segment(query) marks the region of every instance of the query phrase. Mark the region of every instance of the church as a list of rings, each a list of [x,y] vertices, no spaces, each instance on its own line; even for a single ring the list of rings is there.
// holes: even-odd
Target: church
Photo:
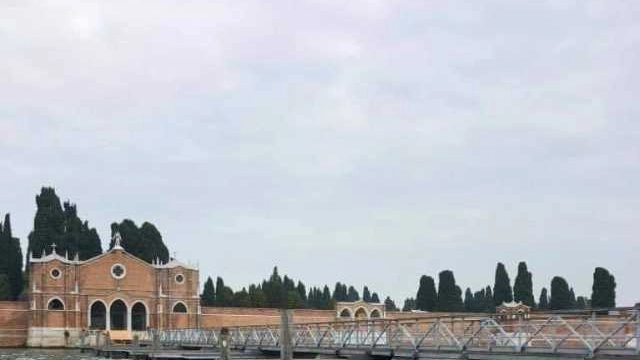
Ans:
[[[29,285],[30,289],[28,331],[26,345],[35,347],[66,346],[76,343],[82,335],[91,336],[98,332],[108,331],[113,334],[122,333],[129,337],[149,328],[198,328],[201,310],[199,304],[199,273],[197,269],[173,259],[164,264],[157,260],[150,264],[126,252],[121,245],[120,235],[115,233],[115,247],[106,252],[84,261],[57,253],[53,243],[51,254],[42,253],[39,258],[30,253]]]

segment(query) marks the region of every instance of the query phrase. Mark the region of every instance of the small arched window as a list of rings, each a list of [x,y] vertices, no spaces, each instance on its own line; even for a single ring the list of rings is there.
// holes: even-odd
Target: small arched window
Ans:
[[[187,313],[187,308],[184,303],[180,302],[179,302],[175,304],[173,308],[173,313]]]
[[[48,310],[64,310],[64,305],[60,299],[54,298],[49,301],[48,306],[47,305]]]

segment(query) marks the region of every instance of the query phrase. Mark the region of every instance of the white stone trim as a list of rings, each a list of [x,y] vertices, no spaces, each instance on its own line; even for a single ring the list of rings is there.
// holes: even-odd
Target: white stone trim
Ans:
[[[143,305],[145,309],[145,326],[146,328],[150,327],[149,323],[150,319],[150,313],[149,308],[146,303],[142,300],[136,300],[132,302],[131,307],[131,317],[130,321],[132,324],[132,310],[135,305],[139,303]],[[147,329],[142,329],[144,330],[135,330],[138,331],[144,331]]]
[[[122,264],[120,263],[116,263],[111,266],[110,271],[111,276],[115,279],[118,280],[124,279],[126,277],[127,271],[126,267]],[[118,276],[115,273],[114,275],[114,270],[117,266],[121,267],[123,270],[123,271],[122,275]]]
[[[102,299],[95,299],[89,303],[87,310],[88,314],[87,319],[87,329],[90,329],[92,324],[91,323],[91,309],[93,305],[97,302],[101,302],[105,308],[105,330],[109,329],[110,321],[109,307],[106,302]]]
[[[187,304],[180,300],[176,301],[175,301],[171,307],[171,313],[174,314],[189,314],[189,308],[187,305]],[[186,311],[185,313],[179,312],[174,312],[174,309],[177,304],[178,304],[180,303],[185,307]]]
[[[63,274],[62,275],[62,271],[58,268],[56,267],[52,267],[54,268],[50,269],[49,274],[52,279],[57,280],[61,278]],[[53,275],[53,270],[58,271],[59,275],[57,277]]]
[[[174,282],[175,280],[176,284],[180,284],[180,285],[185,283],[186,279],[185,275],[183,273],[179,273],[174,276]],[[182,277],[182,281],[178,281],[178,276]]]
[[[54,297],[49,298],[48,302],[47,300],[46,310],[51,311],[63,311],[67,310],[67,307],[65,303],[61,298],[57,296],[52,296]],[[49,309],[49,307],[50,303],[54,300],[57,300],[61,302],[63,306],[63,309],[61,310],[53,309]]]
[[[107,331],[111,331],[110,315],[110,311],[113,304],[114,303],[119,300],[123,302],[125,304],[127,315],[126,313],[127,327],[127,331],[131,331],[131,307],[124,299],[120,298],[115,298],[109,303],[109,307],[107,309],[107,316],[108,314],[107,323]]]

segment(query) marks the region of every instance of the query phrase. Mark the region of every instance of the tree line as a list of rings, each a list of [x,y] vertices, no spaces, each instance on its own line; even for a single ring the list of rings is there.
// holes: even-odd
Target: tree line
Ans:
[[[210,276],[205,282],[201,296],[201,306],[235,307],[284,308],[294,309],[301,308],[327,310],[335,308],[335,303],[342,301],[362,301],[374,303],[380,303],[379,294],[371,292],[367,286],[363,287],[362,297],[354,286],[337,282],[332,292],[328,285],[308,288],[301,280],[296,281],[287,275],[281,276],[276,266],[268,279],[264,279],[261,283],[253,284],[234,292],[230,287],[226,285],[221,277],[217,277],[215,284]]]
[[[68,201],[62,202],[52,187],[42,187],[40,193],[35,197],[36,211],[34,218],[33,229],[28,236],[27,254],[22,253],[19,239],[12,236],[10,215],[6,214],[4,222],[0,222],[0,300],[16,300],[22,297],[27,277],[28,267],[23,270],[23,255],[27,257],[24,262],[28,265],[31,254],[37,258],[50,254],[55,250],[58,255],[71,259],[86,260],[103,253],[101,240],[95,228],[89,226],[88,221],[81,219],[78,214],[76,205]],[[121,235],[123,248],[133,255],[150,263],[156,262],[165,263],[170,260],[169,252],[158,229],[151,223],[145,222],[139,227],[131,220],[125,219],[119,223],[115,222],[111,225],[112,235],[118,230]],[[110,250],[114,246],[113,239],[109,246]]]
[[[463,295],[461,287],[457,285],[452,270],[445,270],[439,273],[437,288],[433,277],[425,275],[421,276],[415,298],[405,299],[402,310],[444,311],[494,312],[497,305],[512,301],[521,302],[533,308],[550,310],[615,307],[615,277],[607,269],[599,267],[594,270],[591,296],[577,296],[564,277],[556,276],[551,280],[549,290],[543,287],[536,303],[533,292],[532,275],[525,262],[519,262],[515,280],[512,286],[504,264],[497,263],[493,287],[489,284],[476,291],[466,288]],[[85,260],[103,253],[101,241],[96,230],[78,216],[77,206],[69,201],[61,202],[52,187],[43,187],[35,198],[36,206],[33,229],[29,234],[27,253],[22,253],[19,240],[12,235],[10,214],[6,214],[0,225],[0,300],[14,300],[19,298],[23,292],[28,266],[23,273],[23,254],[28,265],[30,253],[37,257],[53,252],[53,244],[58,255]],[[287,308],[333,309],[335,302],[362,300],[366,302],[380,303],[379,295],[364,286],[362,296],[354,286],[337,282],[331,291],[328,285],[307,288],[305,284],[286,275],[280,276],[276,266],[269,278],[234,292],[219,276],[214,283],[210,276],[205,282],[200,302],[206,306],[224,306]],[[165,263],[171,260],[168,250],[157,227],[149,222],[144,222],[139,226],[129,218],[111,224],[111,236],[119,232],[122,239],[121,246],[131,254],[150,263]],[[400,310],[388,295],[383,302],[388,311]],[[115,245],[111,239],[109,250]]]
[[[554,310],[615,307],[615,278],[607,269],[600,267],[595,268],[593,275],[593,281],[591,297],[581,296],[576,296],[573,289],[563,277],[556,276],[552,279],[549,292],[546,287],[542,288],[537,304],[534,298],[532,276],[525,262],[520,262],[515,280],[512,288],[509,276],[504,264],[498,263],[496,268],[493,288],[489,285],[475,292],[467,286],[463,298],[461,289],[456,283],[452,270],[445,270],[439,273],[437,291],[434,279],[430,276],[423,275],[420,279],[416,297],[405,299],[402,311],[420,310],[425,311],[456,312],[494,312],[496,307],[504,303],[520,302],[534,309],[547,310]]]

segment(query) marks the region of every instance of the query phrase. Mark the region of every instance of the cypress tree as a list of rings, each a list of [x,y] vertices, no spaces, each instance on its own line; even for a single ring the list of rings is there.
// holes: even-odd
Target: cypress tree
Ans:
[[[34,220],[34,227],[28,237],[29,241],[27,254],[32,253],[37,257],[45,251],[51,253],[51,244],[59,242],[59,237],[64,231],[64,214],[61,206],[60,201],[53,188],[42,187],[40,195],[36,195],[36,202],[37,208]]]
[[[363,291],[363,301],[368,303],[371,302],[371,295],[369,290],[367,286],[364,286]]]
[[[331,293],[329,288],[326,284],[323,289],[322,296],[321,308],[327,310],[332,309],[334,306],[334,301],[331,296]]]
[[[353,286],[349,286],[347,296],[347,300],[353,302],[360,300],[360,297],[357,291]]]
[[[209,276],[206,281],[204,285],[203,292],[201,295],[201,306],[205,306],[210,307],[215,305],[215,288],[211,277]]]
[[[163,241],[160,233],[154,225],[148,222],[144,222],[140,228],[130,219],[125,219],[120,223],[112,223],[111,227],[112,237],[109,248],[113,248],[115,244],[113,237],[117,231],[122,237],[121,245],[127,252],[149,263],[153,263],[158,258],[162,263],[166,263],[170,260],[169,251]]]
[[[436,310],[442,312],[450,312],[461,311],[463,308],[462,296],[461,289],[456,285],[454,276],[452,270],[445,270],[439,273],[438,294],[436,306]]]
[[[266,299],[268,307],[274,308],[278,308],[283,309],[287,307],[288,301],[288,292],[285,288],[283,281],[278,272],[277,265],[273,270],[273,271],[268,281],[264,282],[262,287],[265,294]]]
[[[487,285],[485,289],[485,296],[486,296],[484,304],[484,311],[487,312],[491,313],[495,313],[495,309],[494,298],[491,286]]]
[[[11,287],[8,277],[6,274],[0,274],[0,301],[3,301],[12,300]]]
[[[512,290],[509,277],[504,265],[500,261],[497,265],[495,275],[495,283],[493,288],[494,304],[496,307],[504,303],[508,303],[513,301],[513,297]]]
[[[438,295],[436,291],[434,279],[429,276],[423,275],[420,279],[420,283],[418,291],[416,297],[416,308],[420,310],[427,311],[434,311],[436,306]]]
[[[67,201],[63,203],[64,222],[63,233],[59,234],[59,238],[57,243],[60,248],[60,254],[67,253],[72,259],[77,253],[80,260],[85,260],[96,256],[102,253],[101,241],[95,228],[90,228],[87,221],[83,221],[78,217],[76,205]]]
[[[215,289],[215,305],[219,307],[224,307],[229,306],[230,300],[232,300],[226,297],[228,295],[225,291],[225,286],[224,282],[222,278],[218,276],[216,280]]]
[[[394,301],[388,296],[387,296],[384,302],[385,310],[388,311],[398,311],[398,309]]]
[[[581,296],[578,296],[576,302],[576,308],[579,309],[585,309],[587,306],[585,297]]]
[[[22,292],[23,287],[22,258],[22,253],[19,239],[12,237],[10,214],[5,214],[4,224],[0,222],[0,274],[6,274],[10,289],[10,293],[9,298],[16,301]]]
[[[549,302],[552,310],[570,309],[571,307],[570,290],[568,284],[564,278],[557,276],[552,279],[551,284],[551,298]]]
[[[252,307],[258,307],[256,308],[266,307],[266,299],[263,291],[261,286],[252,284],[249,288],[249,298],[251,306]]]
[[[518,270],[513,289],[514,300],[517,302],[521,302],[526,305],[531,307],[535,306],[533,291],[532,278],[532,274],[528,271],[526,263],[523,261],[518,264]]]
[[[600,308],[606,308],[615,307],[616,303],[616,294],[615,292],[616,284],[614,276],[606,269],[601,267],[598,267],[594,269],[591,302],[591,307],[595,309]]]
[[[286,309],[298,309],[303,307],[304,306],[304,302],[301,297],[299,293],[297,291],[293,290],[294,291],[288,291],[286,295],[287,297]]]
[[[51,244],[56,243],[56,252],[60,255],[68,254],[72,258],[77,254],[80,259],[84,260],[98,255],[102,252],[101,243],[95,228],[90,228],[87,222],[80,219],[77,215],[76,206],[67,201],[62,208],[60,201],[53,188],[42,187],[40,195],[35,196],[37,208],[34,220],[34,227],[28,237],[28,245],[27,254],[31,253],[38,258],[45,250],[48,254],[52,251]]]
[[[549,303],[548,295],[548,291],[547,289],[543,287],[541,291],[540,298],[539,296],[538,308],[544,310],[549,309],[550,304]]]
[[[474,296],[470,288],[468,287],[465,292],[464,303],[464,310],[467,312],[471,312],[475,311]]]
[[[570,288],[569,295],[569,297],[570,309],[574,309],[577,308],[577,300],[573,288]]]
[[[247,292],[246,288],[243,287],[240,292],[235,292],[233,295],[233,306],[238,307],[250,307],[251,303],[248,292]]]
[[[378,295],[375,291],[372,295],[371,300],[372,303],[380,303],[380,300]]]
[[[409,312],[413,310],[415,310],[416,302],[414,298],[407,298],[406,300],[405,298],[404,304],[402,310],[404,312]]]
[[[340,282],[337,282],[333,293],[333,297],[335,301],[348,301],[348,294],[346,286]]]
[[[307,298],[306,293],[306,288],[304,284],[300,281],[299,280],[296,287],[296,291],[298,292],[300,298],[304,305],[305,302],[306,303]]]

